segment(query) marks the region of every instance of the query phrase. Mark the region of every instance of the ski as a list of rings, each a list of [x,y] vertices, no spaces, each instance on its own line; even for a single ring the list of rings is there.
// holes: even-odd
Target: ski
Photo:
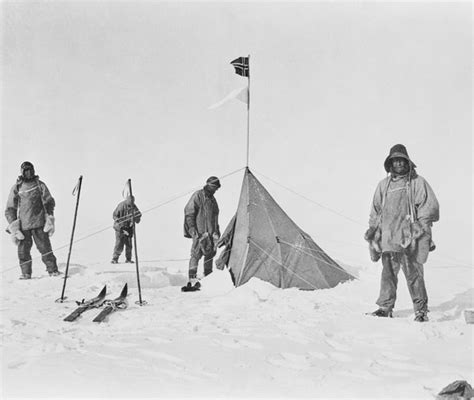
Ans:
[[[99,295],[89,300],[84,299],[80,302],[76,302],[79,307],[74,310],[71,314],[64,318],[64,321],[70,322],[75,320],[84,312],[88,310],[93,308],[100,307],[104,301],[106,294],[106,286],[104,286]]]
[[[104,304],[104,308],[93,320],[93,322],[103,322],[108,315],[115,311],[119,309],[125,309],[128,305],[126,299],[128,292],[128,286],[129,285],[125,284],[120,295],[116,298],[112,300],[105,300],[103,304]]]
[[[200,282],[196,282],[193,286],[190,281],[189,283],[188,281],[187,285],[182,287],[181,290],[183,292],[188,292],[199,291],[201,286]]]

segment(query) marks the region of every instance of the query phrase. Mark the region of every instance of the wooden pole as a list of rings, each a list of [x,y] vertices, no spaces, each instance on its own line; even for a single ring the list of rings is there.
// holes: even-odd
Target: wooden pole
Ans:
[[[136,273],[137,277],[137,285],[139,293],[139,301],[135,302],[141,306],[146,304],[146,302],[142,300],[141,289],[139,270],[139,263],[137,245],[136,225],[135,220],[135,204],[132,189],[131,179],[128,179],[128,182],[130,193],[132,205],[132,218],[133,234],[135,254]]]
[[[249,151],[250,131],[250,55],[248,55],[248,91],[247,116],[247,147],[246,166],[248,169],[249,165]]]
[[[65,298],[64,296],[65,292],[66,283],[68,276],[68,272],[73,243],[74,236],[79,205],[80,197],[82,182],[83,177],[81,175],[75,189],[77,188],[78,189],[74,216],[73,221],[72,233],[71,234],[69,249],[66,267],[63,285],[61,296],[57,301],[59,302],[63,302]]]

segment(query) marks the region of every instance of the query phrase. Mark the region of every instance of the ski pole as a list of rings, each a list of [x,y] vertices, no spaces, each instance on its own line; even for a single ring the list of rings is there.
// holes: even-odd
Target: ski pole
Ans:
[[[140,300],[135,303],[141,306],[147,304],[147,302],[143,300],[142,301],[141,290],[139,271],[139,265],[137,245],[136,225],[135,222],[135,204],[132,189],[131,179],[128,179],[128,183],[130,194],[132,205],[132,219],[133,235],[135,255],[136,270],[137,278],[137,285],[139,293],[139,299]]]
[[[79,203],[80,199],[80,195],[82,183],[82,175],[81,175],[78,182],[76,186],[73,190],[73,196],[77,190],[77,195],[75,211],[74,215],[73,224],[70,242],[68,255],[63,286],[61,296],[56,302],[63,302],[66,298],[64,296],[66,284],[67,279],[70,260],[74,236],[77,217]]]

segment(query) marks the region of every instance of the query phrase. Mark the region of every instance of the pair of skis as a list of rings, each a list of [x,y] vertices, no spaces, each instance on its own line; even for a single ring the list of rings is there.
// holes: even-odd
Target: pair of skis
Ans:
[[[126,283],[119,296],[114,299],[105,299],[106,293],[106,285],[96,297],[88,300],[82,300],[81,302],[77,302],[78,306],[71,314],[64,318],[64,321],[73,322],[83,313],[88,310],[104,306],[103,310],[93,319],[93,322],[103,322],[108,315],[117,310],[124,309],[128,306],[126,299],[128,292],[128,286]]]

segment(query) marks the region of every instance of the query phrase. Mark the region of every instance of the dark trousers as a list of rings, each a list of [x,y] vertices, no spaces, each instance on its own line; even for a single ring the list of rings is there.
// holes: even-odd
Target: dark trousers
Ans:
[[[411,259],[408,255],[401,253],[386,252],[382,254],[382,263],[383,267],[381,279],[380,292],[379,297],[376,303],[382,308],[392,310],[395,305],[398,280],[398,274],[401,267],[406,278],[409,291],[415,312],[420,311],[427,311],[428,305],[428,298],[425,286],[423,269],[423,265]]]
[[[125,234],[121,231],[115,231],[115,235],[116,239],[113,254],[113,259],[118,261],[118,259],[122,253],[125,245],[125,255],[127,261],[131,260],[132,256],[132,244],[133,232],[128,235]]]
[[[204,276],[208,275],[212,272],[213,266],[213,258],[215,254],[213,253],[205,255],[202,250],[199,243],[199,239],[193,239],[193,242],[191,250],[191,257],[189,261],[189,270],[188,275],[190,280],[197,277],[198,263],[204,254]]]
[[[49,234],[43,231],[43,227],[27,230],[21,230],[25,238],[19,242],[18,249],[18,255],[22,274],[32,274],[32,266],[31,249],[34,241],[39,252],[41,253],[43,262],[46,266],[48,272],[54,272],[58,270],[56,257],[53,255]]]

